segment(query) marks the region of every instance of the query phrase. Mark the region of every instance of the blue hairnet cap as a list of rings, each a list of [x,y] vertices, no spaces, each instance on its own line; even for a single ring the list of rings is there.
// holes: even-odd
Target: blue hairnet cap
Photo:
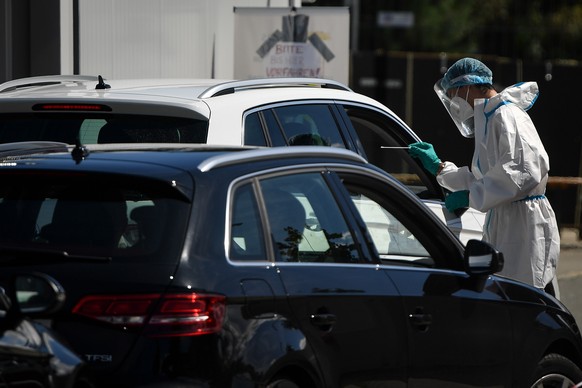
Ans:
[[[477,59],[471,58],[463,58],[454,63],[446,72],[441,82],[441,86],[445,91],[451,88],[475,84],[493,84],[493,78],[492,71],[487,66]]]

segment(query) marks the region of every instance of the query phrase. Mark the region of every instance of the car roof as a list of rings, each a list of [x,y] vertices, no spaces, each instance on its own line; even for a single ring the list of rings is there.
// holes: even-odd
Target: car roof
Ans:
[[[271,89],[277,87],[329,88],[330,89],[352,91],[348,87],[336,81],[316,78],[273,78],[242,80],[212,79],[133,79],[105,80],[101,76],[65,75],[52,75],[17,79],[0,84],[0,95],[4,97],[18,97],[34,95],[49,96],[55,97],[56,95],[75,96],[80,92],[85,96],[95,95],[102,94],[114,95],[120,93],[129,93],[137,95],[153,95],[179,98],[196,99],[202,99],[229,94],[244,90]]]
[[[330,164],[345,163],[368,164],[366,160],[356,153],[345,149],[319,146],[269,147],[215,146],[195,144],[149,144],[145,143],[123,144],[96,144],[78,147],[56,142],[24,142],[0,144],[0,174],[25,170],[27,174],[32,171],[43,173],[47,172],[72,173],[77,176],[88,174],[108,174],[126,179],[130,177],[155,181],[175,189],[186,198],[191,198],[194,190],[192,176],[202,177],[210,173],[209,179],[213,179],[214,171],[226,168],[231,178],[266,168],[288,166],[291,161],[297,165],[319,163]],[[260,167],[256,167],[256,163],[268,162]]]
[[[94,160],[114,160],[118,163],[126,162],[165,165],[186,170],[197,170],[204,172],[223,167],[252,162],[295,159],[300,160],[310,160],[315,158],[338,162],[346,162],[364,164],[369,164],[363,157],[347,149],[322,146],[266,147],[242,146],[221,146],[201,144],[188,144],[166,143],[161,144],[145,143],[117,144],[96,144],[72,146],[64,143],[40,142],[28,142],[0,144],[0,168],[18,164],[29,165],[28,159],[43,160],[71,160],[70,164],[80,164]]]
[[[362,101],[389,111],[387,107],[368,97],[355,92],[342,83],[330,79],[310,78],[272,78],[241,80],[211,79],[131,79],[107,80],[100,76],[68,75],[52,75],[17,79],[0,84],[0,101],[5,106],[8,101],[31,100],[82,100],[86,101],[95,100],[117,102],[127,101],[149,103],[169,103],[179,105],[204,102],[208,103],[215,98],[245,93],[245,99],[236,98],[254,105],[300,98],[329,98]],[[275,89],[282,93],[272,93]],[[200,106],[196,106],[201,110],[205,110]]]

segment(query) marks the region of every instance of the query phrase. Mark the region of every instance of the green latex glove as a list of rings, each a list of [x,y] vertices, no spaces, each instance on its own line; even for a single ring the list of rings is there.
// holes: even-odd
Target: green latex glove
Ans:
[[[414,157],[420,159],[421,163],[423,164],[424,168],[436,176],[440,165],[441,161],[436,154],[432,145],[432,144],[425,142],[417,142],[409,145],[409,154]]]
[[[453,212],[458,209],[465,208],[469,206],[469,191],[459,191],[453,192],[449,194],[445,197],[445,205],[447,209],[451,212]]]

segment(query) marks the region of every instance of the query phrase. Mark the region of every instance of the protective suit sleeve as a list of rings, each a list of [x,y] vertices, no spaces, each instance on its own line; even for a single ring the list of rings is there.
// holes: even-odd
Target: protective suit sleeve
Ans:
[[[475,166],[475,159],[473,168],[480,168],[481,178],[468,178],[465,170],[445,167],[438,177],[439,183],[453,191],[466,189],[470,191],[470,206],[484,212],[499,205],[522,199],[533,194],[543,194],[545,190],[545,185],[539,182],[544,182],[549,170],[549,164],[546,151],[529,116],[522,110],[511,103],[502,107],[492,116],[486,129],[487,133],[483,144],[475,144],[481,149]]]
[[[469,190],[470,187],[476,179],[469,168],[466,166],[458,167],[452,162],[444,162],[444,166],[437,178],[438,183],[443,187],[453,192],[458,191]]]

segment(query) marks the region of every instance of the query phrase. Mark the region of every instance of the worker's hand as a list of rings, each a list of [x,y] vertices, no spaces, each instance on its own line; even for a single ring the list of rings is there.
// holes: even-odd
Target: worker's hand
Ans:
[[[424,168],[436,176],[440,165],[441,161],[436,154],[432,145],[432,144],[425,142],[417,142],[409,145],[409,154],[414,157],[420,159],[421,163],[423,164]]]
[[[445,206],[451,213],[458,209],[465,208],[469,206],[469,191],[456,191],[449,194],[445,197]]]

